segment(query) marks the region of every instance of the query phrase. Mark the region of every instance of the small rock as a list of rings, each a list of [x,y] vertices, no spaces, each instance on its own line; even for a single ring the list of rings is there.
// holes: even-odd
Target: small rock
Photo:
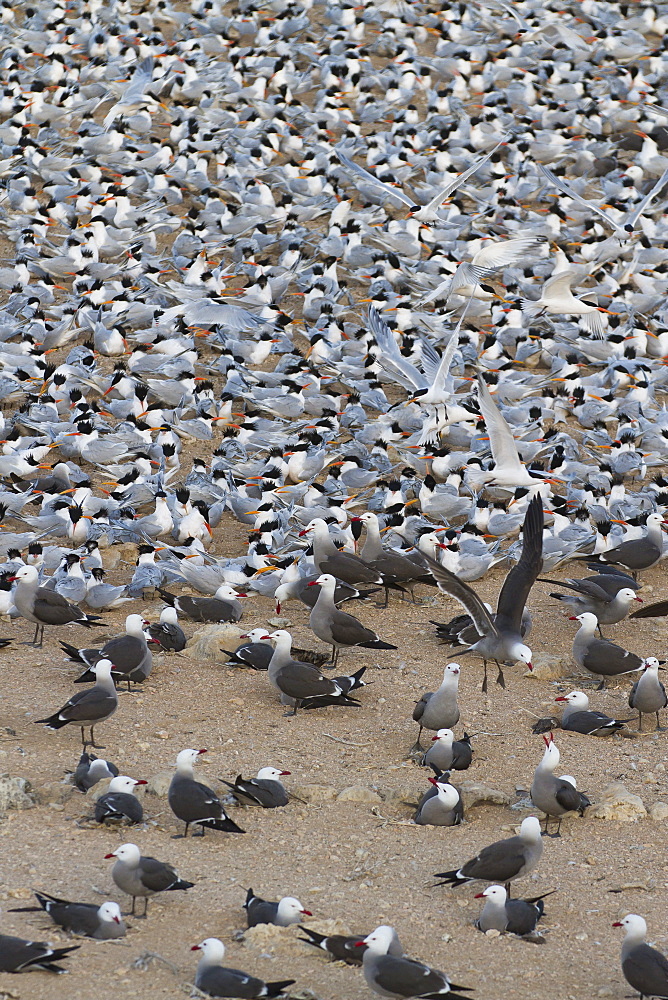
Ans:
[[[641,818],[647,816],[647,811],[640,797],[628,791],[622,782],[613,782],[604,789],[598,802],[587,810],[587,817],[609,820],[614,820],[622,822],[634,822]]]
[[[31,784],[26,779],[19,777],[12,777],[8,774],[1,774],[0,779],[0,815],[4,815],[10,808],[20,810],[32,808],[37,803],[37,795],[33,792]]]
[[[169,739],[169,733],[165,730],[159,730],[154,733],[156,738],[163,740]]]
[[[35,792],[38,802],[45,805],[56,804],[64,804],[74,797],[82,795],[71,782],[52,781],[40,786]]]
[[[197,629],[183,651],[186,656],[200,660],[207,660],[222,664],[227,662],[229,658],[225,650],[234,650],[240,643],[240,638],[244,633],[244,628],[230,623],[204,625]]]
[[[664,821],[668,819],[668,803],[661,801],[656,801],[649,809],[649,815],[652,820],[659,821]]]
[[[298,786],[294,789],[294,794],[308,802],[326,802],[333,801],[337,796],[337,790],[332,786],[314,783],[311,783]]]
[[[495,938],[500,937],[501,933],[498,929],[491,928],[484,932],[486,937],[491,938]]]
[[[360,785],[352,785],[342,790],[336,797],[337,801],[368,802],[372,802],[377,803],[382,801],[380,795],[370,788]]]
[[[540,680],[555,680],[572,675],[574,671],[574,666],[570,657],[540,652],[533,654],[532,664],[533,670],[527,670],[524,674],[525,677]]]
[[[508,805],[510,802],[510,796],[504,792],[482,783],[470,780],[462,782],[459,788],[463,801],[465,810],[482,803],[489,803],[497,805]]]
[[[145,793],[151,795],[162,797],[166,797],[173,775],[174,771],[161,771],[148,779],[148,783],[145,787]]]

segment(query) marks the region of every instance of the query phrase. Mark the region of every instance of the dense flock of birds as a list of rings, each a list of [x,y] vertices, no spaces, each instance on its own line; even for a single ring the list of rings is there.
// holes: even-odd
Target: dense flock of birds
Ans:
[[[639,722],[667,707],[657,659],[641,659],[600,634],[630,614],[645,570],[661,562],[668,504],[668,317],[666,313],[668,217],[668,4],[647,2],[473,0],[469,3],[279,0],[1,2],[0,227],[5,258],[0,273],[1,520],[0,613],[35,625],[34,644],[53,643],[58,626],[85,627],[93,637],[107,610],[131,601],[125,633],[92,648],[60,644],[91,682],[41,723],[80,729],[84,752],[73,779],[83,792],[112,779],[94,806],[97,822],[142,823],[137,781],[96,755],[95,731],[118,707],[117,686],[141,684],[151,673],[154,649],[175,653],[185,647],[184,623],[237,622],[253,593],[275,599],[277,617],[290,600],[307,604],[313,633],[332,653],[294,649],[287,629],[254,628],[229,655],[232,665],[254,668],[291,712],[363,706],[364,670],[331,675],[341,649],[396,649],[349,611],[351,601],[421,600],[434,585],[464,606],[461,616],[436,626],[439,638],[483,660],[486,691],[488,663],[533,667],[527,597],[536,580],[575,559],[589,563],[591,576],[547,581],[578,622],[572,657],[597,680],[630,675],[629,703]],[[544,898],[510,899],[510,884],[539,865],[544,842],[537,818],[528,816],[515,837],[495,842],[442,878],[447,885],[486,881],[478,928],[534,936]],[[464,819],[461,795],[449,774],[471,765],[471,739],[457,738],[459,663],[446,664],[442,686],[418,699],[413,718],[434,740],[411,753],[435,773],[414,822],[452,827]],[[329,938],[305,927],[306,942],[363,969],[369,988],[385,997],[462,997],[471,990],[406,955],[392,926],[365,935]],[[539,721],[546,745],[530,793],[546,824],[591,804],[570,776],[557,777],[556,726],[588,736],[612,735],[629,724],[591,709],[586,693],[573,690],[561,717]],[[184,825],[243,834],[218,794],[195,779],[193,765],[203,750],[182,750],[169,792],[169,807]],[[269,983],[225,966],[221,940],[203,940],[194,985],[208,996],[252,998],[285,994],[293,980]],[[668,997],[668,961],[648,944],[642,916],[623,917],[622,973],[642,997]],[[111,853],[113,881],[132,901],[194,885],[126,842]],[[127,931],[118,903],[74,903],[38,892],[37,903],[63,930],[99,939],[119,938]],[[60,970],[72,949],[0,934],[0,971]],[[278,768],[229,784],[235,802],[282,809],[291,802]],[[248,924],[301,922],[309,914],[293,896],[270,903],[248,891]],[[469,586],[498,564],[510,566],[495,612]],[[110,551],[135,545],[135,570],[105,581]],[[230,551],[233,524],[250,532],[242,556]],[[147,622],[147,598],[161,596],[160,621]],[[661,602],[633,614],[663,616],[668,604]],[[54,707],[40,689],[39,714]]]

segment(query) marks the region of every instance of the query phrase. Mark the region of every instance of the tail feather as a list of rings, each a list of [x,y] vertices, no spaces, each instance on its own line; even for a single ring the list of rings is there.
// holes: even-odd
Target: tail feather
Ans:
[[[300,707],[303,709],[311,709],[329,706],[361,707],[361,702],[342,693],[338,695],[323,695],[305,699],[301,702]]]
[[[266,982],[266,992],[262,995],[272,998],[277,997],[285,991],[291,985],[297,981],[294,980],[287,980],[283,981]]]
[[[34,724],[45,724],[49,729],[56,730],[62,728],[68,724],[69,720],[63,720],[59,718],[59,711],[50,717],[39,720],[34,720]]]
[[[85,663],[85,662],[78,648],[61,640],[60,645],[63,650],[73,662],[81,663]]]
[[[179,878],[173,883],[167,887],[167,891],[180,890],[186,890],[190,888],[194,887],[195,883],[191,883],[185,880]]]
[[[157,588],[159,594],[163,601],[170,606],[174,607],[176,596],[160,588]]]
[[[365,648],[369,648],[391,650],[396,650],[398,647],[395,645],[387,643],[379,639],[369,641],[356,644]]]
[[[323,948],[323,943],[327,940],[327,936],[311,929],[302,927],[301,931],[311,936],[307,937],[301,937],[298,939],[320,949],[327,950]]]
[[[232,820],[227,816],[223,818],[210,818],[194,821],[198,825],[223,832],[246,833]]]
[[[465,884],[471,881],[468,877],[461,877],[458,870],[451,870],[451,871],[439,873],[435,873],[434,877],[443,879],[444,881],[437,883],[438,886],[445,885],[455,887]]]

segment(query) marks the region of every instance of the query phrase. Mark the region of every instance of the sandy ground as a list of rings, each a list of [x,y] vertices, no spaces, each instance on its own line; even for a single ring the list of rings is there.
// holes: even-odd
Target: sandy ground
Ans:
[[[184,746],[208,747],[206,781],[250,774],[268,763],[290,770],[289,788],[315,783],[341,790],[354,784],[377,790],[383,802],[293,802],[282,811],[232,810],[246,836],[211,833],[203,839],[172,840],[179,829],[163,797],[145,797],[146,823],[138,829],[100,829],[78,824],[92,807],[80,794],[7,815],[0,824],[0,850],[3,861],[3,931],[66,943],[41,914],[5,913],[12,906],[28,905],[31,887],[73,899],[128,902],[113,885],[104,854],[130,839],[145,853],[170,861],[197,887],[152,901],[147,921],[134,919],[125,941],[108,944],[85,941],[69,962],[69,977],[0,975],[0,995],[90,1000],[92,985],[98,999],[179,996],[188,991],[195,965],[189,946],[210,935],[220,936],[229,946],[229,963],[270,980],[295,977],[297,995],[353,1000],[370,995],[359,970],[330,963],[318,952],[297,942],[294,928],[244,943],[233,943],[232,932],[244,926],[244,886],[270,898],[294,893],[319,921],[335,917],[356,933],[388,921],[397,928],[408,953],[444,969],[482,1000],[543,995],[561,998],[622,997],[629,993],[618,964],[619,933],[609,925],[626,911],[645,913],[655,941],[666,946],[667,825],[647,818],[635,824],[567,819],[561,840],[548,840],[537,873],[517,884],[517,892],[529,896],[557,889],[547,902],[543,946],[509,938],[486,938],[471,925],[479,910],[474,887],[432,888],[431,873],[456,866],[489,842],[511,834],[525,813],[504,806],[484,805],[470,809],[465,825],[452,829],[415,827],[402,800],[415,801],[426,788],[426,773],[403,757],[416,735],[410,714],[417,695],[437,683],[449,653],[434,637],[428,619],[448,616],[455,608],[440,594],[436,606],[356,606],[358,615],[398,646],[398,652],[345,655],[344,666],[368,665],[369,686],[361,692],[361,709],[331,709],[285,718],[265,675],[177,656],[162,659],[139,694],[122,695],[118,713],[98,731],[108,756],[132,776],[148,778],[169,767]],[[78,732],[66,729],[54,734],[31,724],[69,697],[76,668],[63,662],[53,629],[42,652],[18,644],[30,630],[21,622],[4,627],[17,641],[2,654],[0,724],[14,731],[2,733],[0,770],[29,779],[46,798],[59,798],[57,783],[79,757]],[[461,690],[462,719],[456,732],[476,732],[474,766],[457,780],[480,780],[516,798],[516,788],[527,788],[544,744],[529,732],[533,716],[550,715],[554,696],[575,686],[571,679],[549,682],[523,677],[519,667],[509,669],[507,690],[490,685],[489,697],[480,694],[481,667],[472,659],[463,659]],[[668,798],[664,735],[650,732],[637,739],[597,739],[558,733],[564,771],[573,773],[594,802],[608,782],[620,779],[648,805]],[[535,651],[568,652],[573,628],[538,587],[531,602],[538,623],[532,640]],[[664,653],[666,625],[650,621],[619,625],[608,633],[640,653]],[[624,718],[628,682],[592,696],[595,707]],[[292,603],[285,610],[299,642],[316,649],[304,610]],[[273,613],[268,599],[249,600],[244,623],[264,623]],[[476,586],[483,597],[494,599],[504,573],[498,570]],[[67,627],[59,635],[88,645],[91,633]],[[124,607],[156,618],[159,605],[136,603]],[[115,613],[96,636],[112,635],[123,616]],[[659,592],[663,569],[646,574],[647,583]],[[145,969],[135,965],[147,952],[163,957],[151,960]]]

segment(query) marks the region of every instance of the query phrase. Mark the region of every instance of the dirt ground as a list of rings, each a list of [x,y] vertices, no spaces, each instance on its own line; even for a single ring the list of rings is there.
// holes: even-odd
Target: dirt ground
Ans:
[[[210,749],[199,776],[212,783],[271,764],[291,771],[290,789],[314,783],[339,790],[358,784],[377,791],[382,801],[296,802],[281,810],[231,810],[245,836],[210,833],[203,839],[171,839],[179,830],[164,797],[145,796],[146,823],[138,829],[97,829],[79,821],[91,811],[90,801],[57,785],[79,757],[79,734],[69,728],[54,734],[32,724],[67,699],[78,671],[59,654],[58,637],[88,645],[91,633],[74,627],[49,632],[42,652],[18,644],[33,631],[23,622],[5,625],[2,634],[16,638],[1,658],[0,771],[27,778],[47,802],[25,811],[10,811],[0,823],[2,931],[65,944],[66,940],[42,914],[7,913],[11,907],[28,905],[32,888],[79,900],[117,899],[125,910],[129,901],[114,887],[104,855],[130,839],[146,853],[171,862],[196,888],[152,900],[147,921],[131,918],[129,935],[118,944],[84,941],[68,963],[70,976],[0,976],[0,995],[47,1000],[131,1000],[187,995],[197,961],[189,947],[208,936],[219,936],[227,945],[229,963],[270,980],[295,977],[295,995],[333,1000],[359,1000],[370,995],[360,970],[328,962],[321,953],[298,942],[294,927],[235,943],[232,934],[244,926],[244,887],[270,898],[295,894],[314,915],[311,927],[334,918],[357,934],[384,922],[396,926],[408,954],[439,966],[481,1000],[529,1000],[539,993],[564,1000],[629,994],[619,967],[619,934],[610,924],[628,911],[646,915],[653,940],[666,947],[667,823],[645,818],[634,824],[575,818],[564,822],[561,840],[547,840],[539,870],[516,885],[516,893],[531,896],[557,889],[546,903],[543,946],[507,937],[486,938],[471,925],[480,907],[472,896],[483,887],[433,888],[432,873],[457,866],[489,842],[511,834],[526,813],[490,803],[470,809],[462,827],[447,829],[414,826],[409,806],[427,787],[425,772],[404,757],[417,732],[411,717],[414,699],[439,682],[442,667],[452,656],[435,638],[428,619],[448,617],[456,608],[440,594],[434,606],[393,605],[386,611],[358,603],[355,613],[399,648],[378,658],[373,651],[343,655],[344,668],[368,665],[369,686],[361,692],[361,709],[327,709],[286,718],[265,675],[174,655],[161,659],[139,694],[123,694],[118,712],[97,734],[122,772],[145,779],[171,767],[179,750],[189,745]],[[474,766],[454,780],[478,780],[519,799],[516,789],[527,789],[544,744],[530,729],[534,716],[551,715],[555,695],[575,687],[592,688],[589,677],[548,682],[522,676],[519,666],[508,670],[506,691],[492,684],[488,696],[480,694],[481,667],[473,658],[462,658],[461,720],[456,733],[476,733]],[[607,783],[619,779],[647,805],[668,799],[664,735],[648,731],[639,738],[602,740],[558,732],[563,766],[595,802]],[[568,652],[574,627],[547,596],[549,585],[538,585],[530,602],[537,623],[531,640],[535,652]],[[627,623],[608,629],[610,636],[639,653],[665,655],[666,626],[661,620]],[[592,696],[593,706],[618,717],[627,717],[628,681]],[[317,649],[302,607],[292,603],[284,609],[299,643]],[[273,614],[270,600],[249,599],[243,624],[265,623]],[[475,586],[485,599],[495,599],[504,573],[498,569]],[[113,635],[125,615],[115,612],[95,638]],[[159,604],[137,602],[123,607],[156,618]],[[662,592],[663,569],[646,573],[647,588]]]

